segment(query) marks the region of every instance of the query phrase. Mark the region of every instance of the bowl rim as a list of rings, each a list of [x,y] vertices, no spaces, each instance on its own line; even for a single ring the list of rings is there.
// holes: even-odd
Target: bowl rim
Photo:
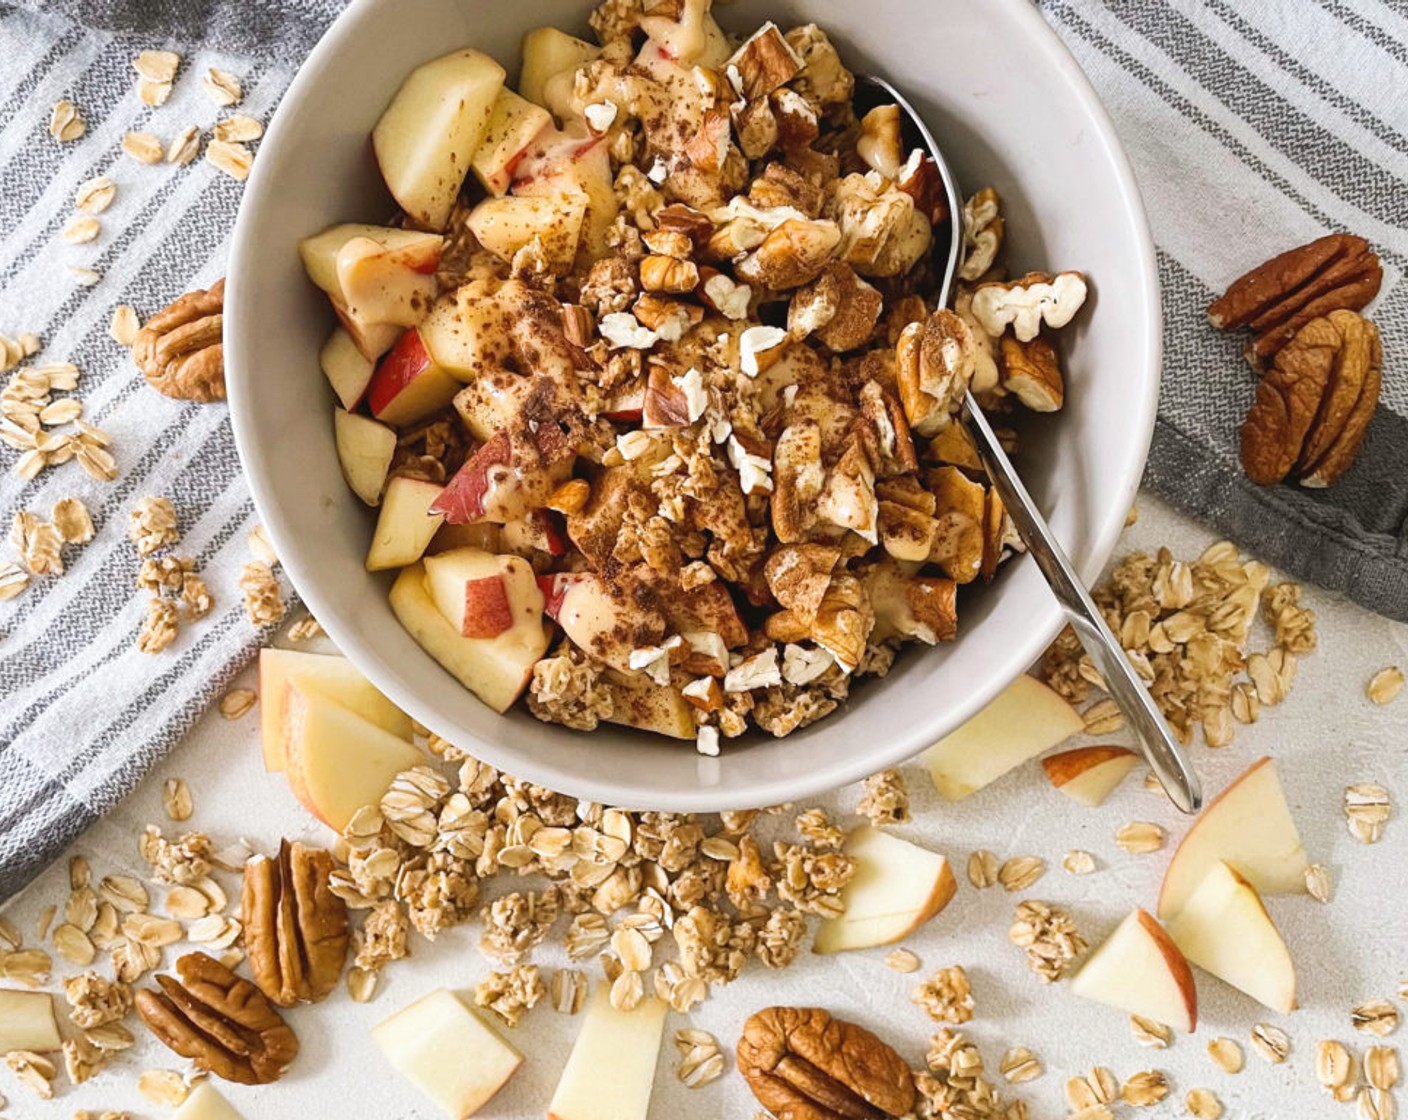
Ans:
[[[436,733],[451,730],[450,740],[469,738],[476,758],[525,780],[598,802],[678,812],[709,812],[737,808],[738,790],[702,785],[673,790],[653,789],[639,806],[628,780],[599,779],[584,769],[565,776],[561,768],[522,759],[502,740],[488,740],[451,727],[383,670],[381,657],[350,620],[346,623],[323,594],[309,555],[289,545],[298,538],[297,527],[282,512],[276,484],[247,450],[257,445],[253,402],[246,394],[250,381],[240,375],[245,359],[240,324],[244,318],[245,260],[253,254],[259,233],[251,216],[266,205],[265,177],[257,160],[240,203],[229,252],[224,316],[231,325],[224,338],[228,396],[235,442],[256,509],[296,590],[342,654],[395,704]],[[1138,467],[1124,482],[1121,498],[1104,511],[1091,511],[1089,557],[1076,568],[1087,587],[1100,575],[1112,555],[1140,485],[1156,423],[1163,364],[1162,303],[1155,247],[1147,213],[1128,155],[1119,140],[1112,118],[1074,55],[1029,0],[987,0],[1005,6],[1016,21],[1025,24],[1031,39],[1094,122],[1097,141],[1110,164],[1131,227],[1137,258],[1132,271],[1139,279],[1138,303],[1142,313],[1144,392],[1132,426],[1138,436]],[[750,786],[748,800],[761,806],[819,794],[912,758],[934,741],[931,731],[917,726],[912,734],[856,754],[852,764],[822,770],[809,779],[807,771]],[[1013,642],[1012,677],[995,674],[977,685],[947,711],[955,728],[977,713],[1038,659],[1067,621],[1054,596],[1040,606]],[[308,55],[279,102],[262,145],[277,145],[306,88],[313,86],[376,0],[352,0]]]

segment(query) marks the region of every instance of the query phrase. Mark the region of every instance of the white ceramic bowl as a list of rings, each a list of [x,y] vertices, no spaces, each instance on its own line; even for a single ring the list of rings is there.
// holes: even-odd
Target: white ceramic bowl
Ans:
[[[328,393],[316,355],[334,320],[323,296],[305,280],[295,248],[299,238],[340,220],[378,221],[394,210],[372,159],[368,133],[401,81],[416,65],[460,46],[476,46],[501,60],[514,78],[521,33],[551,23],[584,35],[590,0],[356,0],[332,27],[293,82],[260,147],[234,234],[226,296],[225,351],[236,438],[259,512],[292,581],[338,646],[385,693],[427,727],[509,773],[573,795],[630,807],[701,811],[779,803],[834,788],[913,755],[970,716],[1035,659],[1060,626],[1059,610],[1030,559],[1010,564],[990,588],[971,588],[961,597],[959,639],[936,649],[908,647],[886,680],[860,682],[842,711],[781,741],[757,735],[725,746],[722,758],[699,757],[692,747],[609,727],[585,735],[542,723],[521,709],[501,717],[482,705],[413,642],[385,602],[389,578],[362,569],[374,515],[350,494],[338,470]],[[879,0],[842,4],[811,0],[740,0],[717,10],[726,29],[746,33],[768,18],[785,27],[815,19],[831,33],[851,67],[889,76],[925,114],[964,187],[994,184],[1004,200],[1011,262],[1021,268],[1077,268],[1090,277],[1093,297],[1075,327],[1065,333],[1068,391],[1064,412],[1031,425],[1018,467],[1085,579],[1095,578],[1111,552],[1137,488],[1150,441],[1159,383],[1161,318],[1154,254],[1137,188],[1106,113],[1073,59],[1027,0]]]

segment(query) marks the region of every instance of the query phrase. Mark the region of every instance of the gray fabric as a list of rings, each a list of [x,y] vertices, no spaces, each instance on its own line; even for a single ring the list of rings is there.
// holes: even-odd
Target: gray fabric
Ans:
[[[22,485],[11,470],[16,453],[0,445],[0,513],[47,512],[59,498],[80,494],[94,511],[99,537],[68,554],[69,574],[40,581],[0,611],[0,899],[16,891],[91,821],[125,795],[251,655],[260,638],[244,619],[237,582],[254,513],[240,478],[225,409],[172,403],[151,393],[106,334],[112,306],[126,302],[149,314],[182,291],[220,276],[240,187],[207,166],[142,168],[118,153],[124,131],[147,128],[167,140],[189,122],[210,125],[220,115],[198,91],[199,76],[212,64],[237,74],[246,86],[242,110],[266,120],[299,63],[341,5],[337,0],[21,0],[0,6],[0,331],[35,331],[47,341],[42,359],[75,361],[85,372],[79,392],[89,419],[115,434],[121,477],[108,487],[91,482],[71,463]],[[1146,483],[1267,560],[1396,618],[1408,618],[1408,381],[1401,364],[1408,333],[1408,233],[1391,225],[1408,212],[1408,11],[1388,0],[1041,0],[1040,9],[1091,76],[1114,116],[1144,188],[1159,249],[1167,318],[1165,390]],[[1253,388],[1236,341],[1208,329],[1202,312],[1214,293],[1247,267],[1288,246],[1340,227],[1366,235],[1384,256],[1387,283],[1374,309],[1388,352],[1384,400],[1356,469],[1336,488],[1320,493],[1250,486],[1236,463],[1237,428]],[[182,553],[196,557],[217,596],[217,610],[155,659],[132,649],[145,606],[132,589],[138,561],[124,534],[129,509],[146,494],[169,494],[182,515]],[[100,173],[116,179],[120,194],[95,245],[70,248],[59,241],[77,184]],[[139,104],[130,63],[137,50],[166,45],[185,56],[173,101],[157,111]],[[49,109],[61,97],[72,97],[89,121],[84,140],[62,147],[46,134]],[[73,286],[64,264],[95,266],[105,278],[91,290]]]

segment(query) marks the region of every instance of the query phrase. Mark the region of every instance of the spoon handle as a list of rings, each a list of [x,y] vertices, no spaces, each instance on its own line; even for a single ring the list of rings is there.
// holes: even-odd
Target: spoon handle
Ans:
[[[1037,566],[1044,575],[1116,702],[1135,730],[1142,753],[1175,805],[1186,813],[1196,812],[1202,802],[1199,782],[1183,750],[1101,614],[1090,597],[1011,464],[971,391],[964,401],[964,415],[977,438],[978,451],[992,483]]]

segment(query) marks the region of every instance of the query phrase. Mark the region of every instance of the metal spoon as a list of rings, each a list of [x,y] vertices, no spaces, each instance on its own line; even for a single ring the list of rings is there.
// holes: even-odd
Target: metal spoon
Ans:
[[[1017,474],[972,393],[967,392],[962,411],[975,436],[978,450],[991,480],[1020,535],[1114,698],[1136,733],[1142,753],[1174,804],[1187,814],[1198,811],[1202,798],[1199,781],[1187,756],[1127,658]],[[891,84],[875,76],[865,76],[860,80],[884,96],[874,98],[876,104],[895,102],[906,115],[938,168],[944,184],[951,218],[950,244],[938,294],[939,306],[947,306],[959,261],[963,217],[962,198],[937,143],[916,110]]]

